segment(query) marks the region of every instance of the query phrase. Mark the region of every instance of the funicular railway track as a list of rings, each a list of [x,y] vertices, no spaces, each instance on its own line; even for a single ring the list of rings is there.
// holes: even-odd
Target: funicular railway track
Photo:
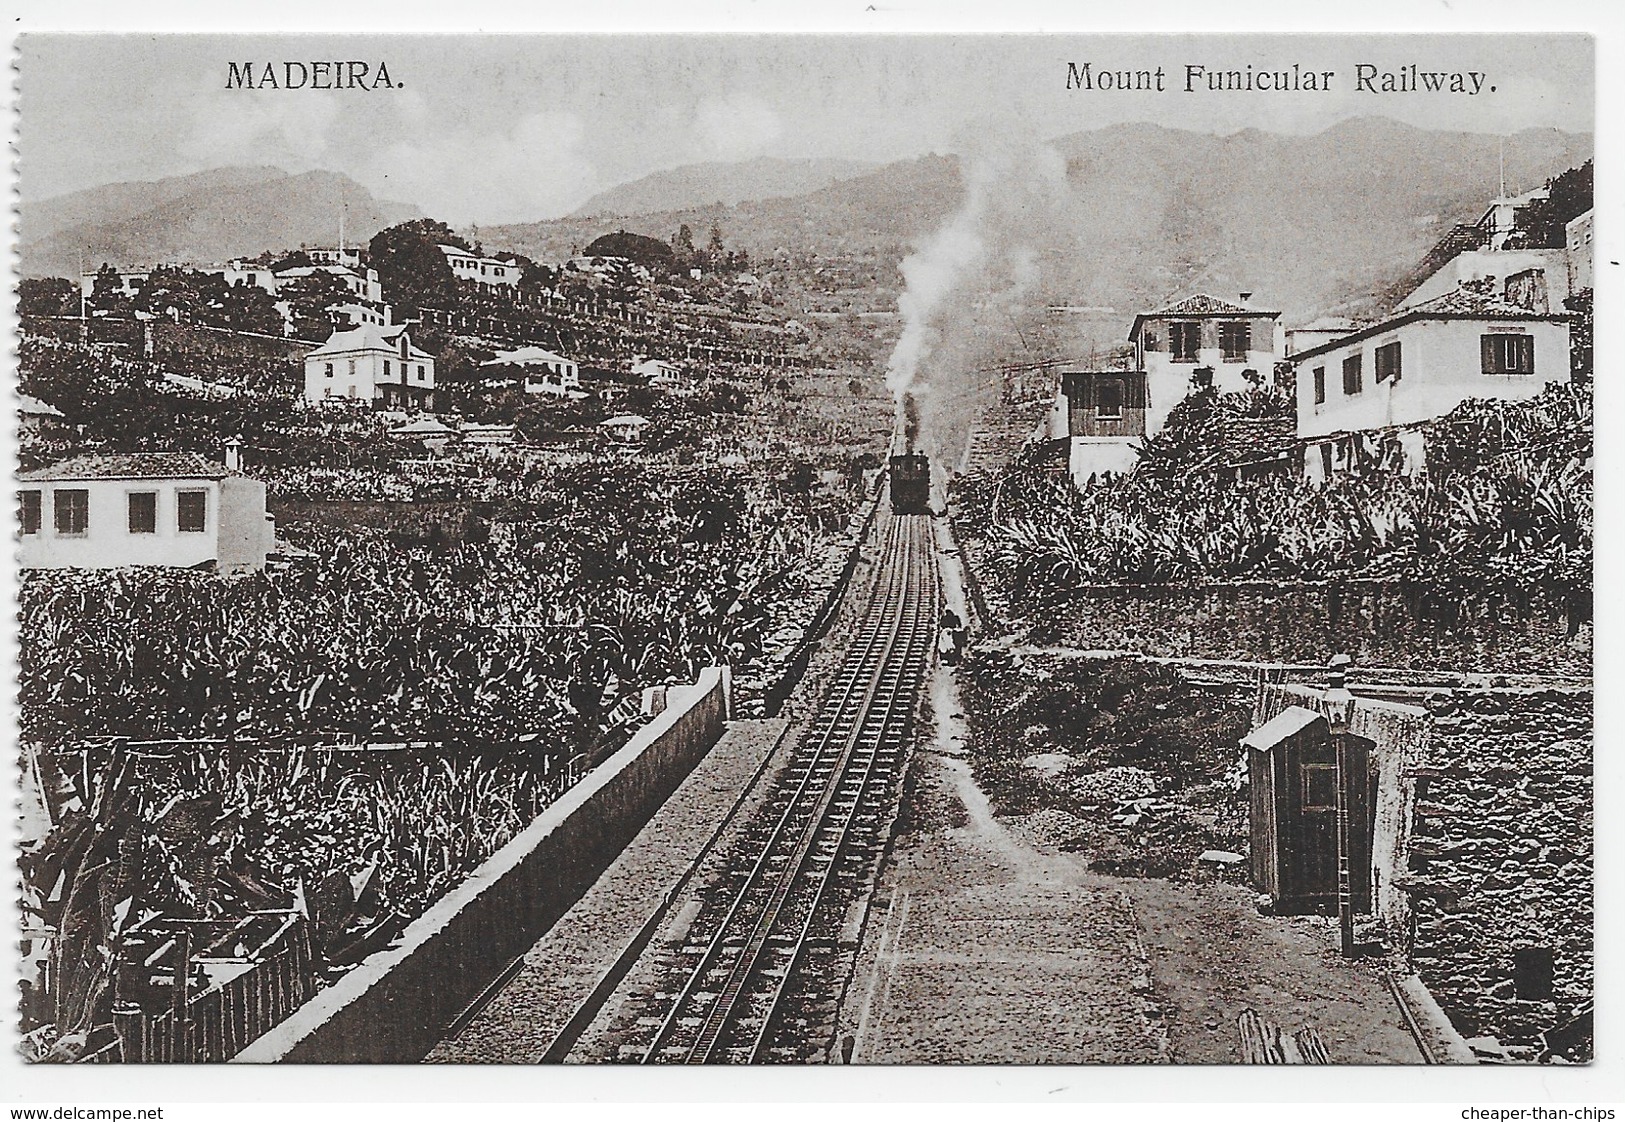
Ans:
[[[894,800],[904,764],[919,686],[934,639],[938,594],[932,529],[929,517],[900,514],[886,522],[885,561],[860,624],[821,709],[799,741],[762,812],[743,832],[726,872],[708,894],[655,998],[654,1015],[639,1020],[647,1036],[622,1055],[656,1063],[752,1063],[804,1059],[805,1042],[795,1038],[795,1016],[839,987],[839,979],[808,977],[830,967],[829,953],[849,908],[867,888],[885,842],[888,802]]]

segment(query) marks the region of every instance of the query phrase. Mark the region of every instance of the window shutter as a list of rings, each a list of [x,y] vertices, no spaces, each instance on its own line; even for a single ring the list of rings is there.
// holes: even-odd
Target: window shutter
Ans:
[[[1490,374],[1500,372],[1496,361],[1495,344],[1495,336],[1486,334],[1481,337],[1481,356],[1483,373]]]

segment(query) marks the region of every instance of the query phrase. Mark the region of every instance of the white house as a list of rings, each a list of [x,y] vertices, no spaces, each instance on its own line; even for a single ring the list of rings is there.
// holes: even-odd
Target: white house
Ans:
[[[361,269],[338,264],[319,264],[310,266],[296,266],[284,269],[275,274],[276,283],[281,284],[318,273],[326,273],[335,277],[358,299],[376,304],[382,303],[382,291],[377,271],[371,268]]]
[[[24,434],[45,433],[66,423],[65,415],[54,406],[26,394],[18,393],[18,402],[19,432]]]
[[[518,285],[522,271],[518,262],[476,255],[453,245],[441,244],[437,246],[445,256],[455,278],[489,286],[514,287]]]
[[[354,270],[360,270],[360,250],[357,246],[341,246],[335,247],[322,247],[305,249],[304,252],[314,265],[339,265]]]
[[[1565,229],[1565,254],[1567,266],[1569,292],[1574,293],[1593,288],[1593,259],[1594,211],[1589,209],[1567,223]]]
[[[134,297],[150,275],[151,269],[130,269],[117,272],[118,290],[127,296]],[[84,295],[88,297],[94,294],[94,286],[98,275],[97,271],[83,271],[81,275],[81,288]]]
[[[1444,415],[1468,398],[1526,399],[1537,395],[1545,385],[1570,378],[1569,316],[1514,303],[1480,282],[1403,311],[1346,336],[1291,356],[1296,374],[1298,440],[1305,443],[1305,472],[1321,480],[1340,468],[1355,446],[1351,436],[1382,430],[1403,430]],[[1420,439],[1414,434],[1403,439],[1407,470],[1422,467]]]
[[[266,512],[266,485],[194,453],[87,454],[18,476],[21,531],[19,553],[22,568],[112,568],[128,566],[214,567],[222,573],[261,569],[274,543],[274,522]]]
[[[585,396],[580,393],[579,365],[574,361],[540,347],[530,346],[501,352],[481,365],[485,367],[515,367],[523,370],[523,388],[526,393],[576,397]]]
[[[384,407],[433,408],[435,384],[434,357],[413,344],[407,327],[364,324],[344,331],[335,331],[329,339],[306,355],[304,399],[311,405],[342,398]]]
[[[680,369],[673,363],[652,358],[641,358],[634,362],[631,368],[632,373],[644,379],[650,386],[680,386],[685,384],[685,379]]]
[[[1261,385],[1273,384],[1275,362],[1284,354],[1284,333],[1279,322],[1280,312],[1255,308],[1249,303],[1252,293],[1242,293],[1239,304],[1198,293],[1161,309],[1136,315],[1129,337],[1135,348],[1136,367],[1146,374],[1146,434],[1158,433],[1175,405],[1189,393],[1194,372],[1201,369],[1211,370],[1213,386],[1221,392],[1241,392],[1251,387],[1255,376]]]
[[[1545,306],[1561,310],[1569,292],[1567,257],[1564,250],[1550,249],[1500,250],[1470,250],[1459,253],[1424,280],[1396,306],[1400,310],[1410,309],[1457,290],[1463,282],[1490,280],[1504,281],[1519,275],[1536,275],[1544,292]]]
[[[623,444],[634,444],[640,442],[650,421],[646,418],[636,415],[627,414],[614,416],[600,422],[600,428],[611,442]]]

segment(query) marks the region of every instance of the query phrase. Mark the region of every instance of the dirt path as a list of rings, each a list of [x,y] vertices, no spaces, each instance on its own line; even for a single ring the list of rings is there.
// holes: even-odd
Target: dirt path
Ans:
[[[916,752],[907,831],[897,839],[870,917],[838,1031],[849,1036],[856,1063],[1235,1063],[1240,1059],[1236,1017],[1250,1007],[1289,1031],[1310,1023],[1319,1029],[1335,1063],[1418,1063],[1422,1060],[1374,964],[1341,960],[1335,950],[1335,930],[1321,920],[1260,917],[1246,888],[1220,883],[1197,884],[1107,876],[1091,872],[1071,854],[1040,851],[996,817],[964,756],[967,737],[952,670],[938,668],[929,685],[935,728]],[[957,591],[957,557],[944,556],[944,589]]]

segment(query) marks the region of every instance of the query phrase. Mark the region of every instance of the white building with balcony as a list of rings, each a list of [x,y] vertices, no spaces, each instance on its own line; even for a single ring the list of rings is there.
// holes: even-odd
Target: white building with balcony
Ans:
[[[384,408],[433,408],[435,385],[435,361],[432,355],[413,344],[407,327],[366,324],[334,333],[329,339],[306,355],[304,398],[308,404],[320,404],[340,400],[357,401]]]

